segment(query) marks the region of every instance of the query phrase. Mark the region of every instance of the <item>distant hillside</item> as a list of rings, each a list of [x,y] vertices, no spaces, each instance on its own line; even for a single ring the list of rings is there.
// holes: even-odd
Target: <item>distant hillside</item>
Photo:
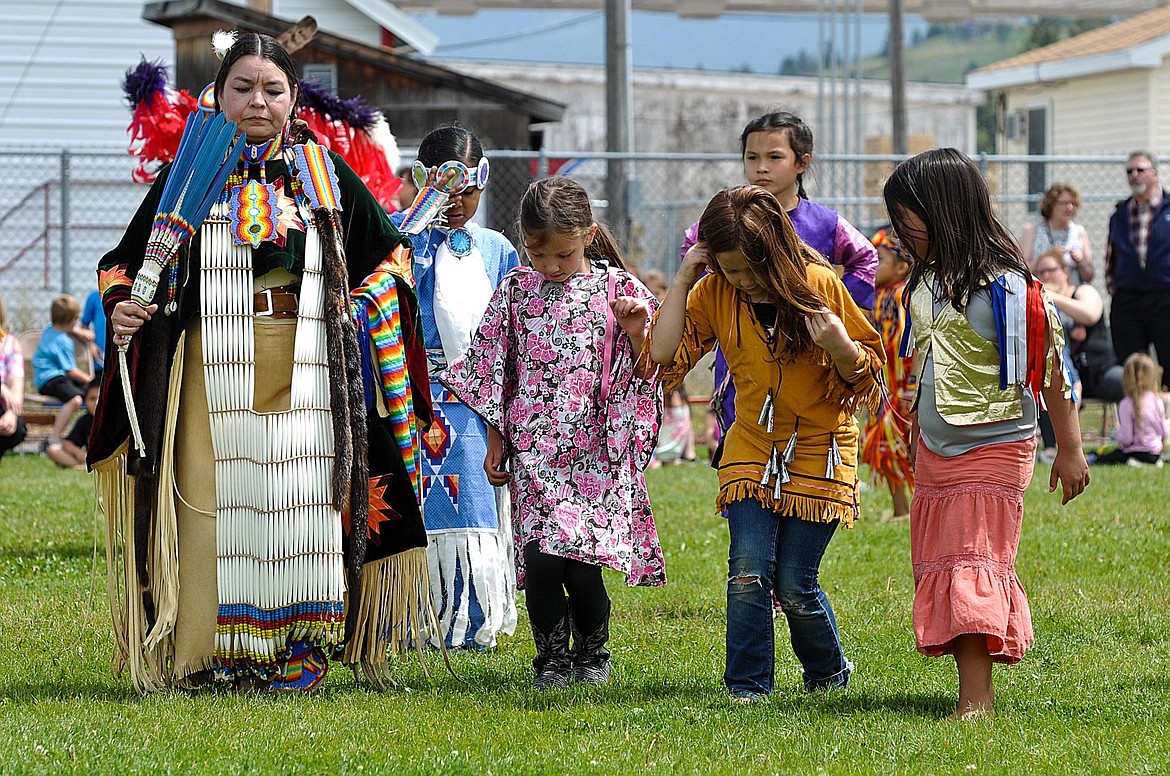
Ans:
[[[1010,57],[1048,41],[1037,41],[1037,25],[979,22],[969,22],[961,25],[931,25],[925,33],[916,31],[913,42],[906,47],[907,74],[910,81],[943,83],[962,83],[968,71]],[[817,72],[816,55],[802,49],[796,56],[785,57],[779,69],[780,74],[809,75]],[[881,53],[862,59],[862,70],[865,78],[886,79],[889,74],[887,52],[884,48]],[[852,72],[852,62],[840,65],[840,72]],[[1065,34],[1064,28],[1051,31],[1057,35]],[[826,63],[832,59],[826,55]]]
[[[1024,50],[1029,38],[1030,31],[1026,26],[1012,27],[1005,26],[981,36],[961,36],[950,34],[935,34],[907,48],[905,56],[908,81],[915,82],[962,83],[968,71],[1015,55]],[[865,78],[886,79],[889,75],[889,64],[884,54],[863,59],[862,67]]]

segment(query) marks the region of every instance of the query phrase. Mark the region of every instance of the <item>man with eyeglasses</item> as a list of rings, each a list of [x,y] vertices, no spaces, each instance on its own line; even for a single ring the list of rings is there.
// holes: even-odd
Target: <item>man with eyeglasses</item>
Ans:
[[[1147,352],[1152,343],[1163,368],[1162,385],[1166,391],[1170,361],[1170,200],[1159,184],[1156,156],[1143,151],[1129,153],[1126,169],[1127,180],[1132,196],[1120,202],[1110,220],[1105,257],[1106,284],[1113,297],[1110,312],[1110,324],[1115,351],[1120,364],[1133,352]]]

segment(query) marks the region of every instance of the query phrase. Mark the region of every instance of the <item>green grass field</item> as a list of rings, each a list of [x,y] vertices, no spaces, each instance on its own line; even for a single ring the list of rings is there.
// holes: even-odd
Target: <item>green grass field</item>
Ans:
[[[616,605],[611,637],[615,663],[612,684],[539,694],[530,688],[531,639],[522,613],[520,630],[490,654],[454,654],[455,679],[433,655],[428,679],[415,659],[398,665],[399,688],[373,693],[337,665],[323,691],[308,697],[162,694],[141,699],[126,678],[113,678],[103,558],[94,554],[93,484],[85,473],[55,470],[44,458],[9,455],[0,468],[0,773],[82,772],[307,773],[311,772],[524,773],[1164,773],[1170,770],[1170,679],[1170,595],[1167,591],[1167,470],[1096,470],[1086,495],[1064,508],[1046,490],[1047,468],[1040,467],[1028,496],[1018,569],[1031,600],[1037,643],[1018,667],[996,669],[999,715],[992,719],[957,724],[940,721],[952,709],[956,690],[952,661],[923,659],[914,649],[910,616],[912,592],[907,524],[880,524],[875,517],[889,505],[884,493],[865,493],[869,520],[836,536],[821,571],[857,671],[847,692],[804,695],[782,619],[778,621],[778,693],[766,702],[746,707],[731,704],[721,688],[727,527],[713,511],[714,472],[696,463],[648,472],[671,582],[660,589],[626,589],[617,574],[606,575]]]

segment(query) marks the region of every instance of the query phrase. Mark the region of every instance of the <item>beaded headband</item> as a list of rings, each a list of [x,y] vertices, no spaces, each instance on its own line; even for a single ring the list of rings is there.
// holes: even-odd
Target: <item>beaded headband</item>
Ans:
[[[447,161],[437,167],[436,182],[441,181],[449,171],[453,170],[457,173],[442,189],[446,194],[453,195],[460,193],[469,187],[474,187],[481,190],[487,185],[490,170],[490,166],[487,158],[483,156],[474,170],[458,160]],[[412,166],[412,177],[417,187],[420,189],[425,188],[429,170],[421,161],[416,160]]]

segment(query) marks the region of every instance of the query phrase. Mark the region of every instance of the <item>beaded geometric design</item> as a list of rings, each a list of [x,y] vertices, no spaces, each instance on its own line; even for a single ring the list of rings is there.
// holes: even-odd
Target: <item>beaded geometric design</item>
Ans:
[[[251,245],[255,250],[262,242],[272,240],[277,232],[278,219],[283,211],[279,204],[275,186],[252,180],[241,186],[233,186],[229,199],[229,213],[234,243],[238,245]]]
[[[284,133],[258,144],[245,144],[242,151],[242,158],[250,164],[262,163],[277,158],[281,153],[284,143]]]
[[[278,677],[272,681],[270,689],[278,691],[310,691],[319,686],[324,680],[328,672],[329,663],[324,651],[306,638],[291,645],[291,653],[279,667],[280,672]]]
[[[305,197],[309,200],[310,210],[322,208],[333,210],[341,209],[338,179],[333,161],[323,147],[314,143],[305,143],[294,146],[293,152],[296,177],[302,184]]]
[[[473,245],[473,240],[469,231],[461,227],[451,231],[448,236],[447,241],[450,250],[457,258],[463,258],[471,253]]]
[[[442,214],[450,197],[445,193],[431,187],[424,187],[419,192],[411,206],[406,210],[403,219],[399,228],[402,233],[410,235],[417,235],[430,226],[442,222]]]

